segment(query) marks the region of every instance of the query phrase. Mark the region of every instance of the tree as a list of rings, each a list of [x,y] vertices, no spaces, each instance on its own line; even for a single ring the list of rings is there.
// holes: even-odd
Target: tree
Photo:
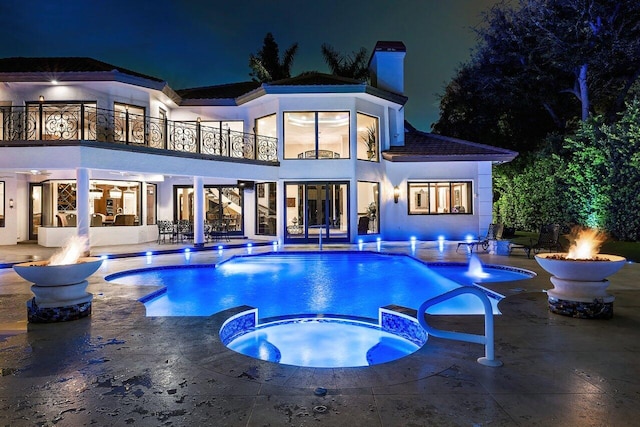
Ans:
[[[593,118],[583,123],[575,135],[566,139],[565,144],[571,155],[568,159],[564,180],[570,184],[567,204],[571,205],[578,223],[607,230],[614,237],[625,240],[640,240],[640,217],[636,214],[640,209],[640,132],[640,101],[634,100],[628,104],[615,123],[607,124],[602,116]]]
[[[487,25],[477,30],[478,44],[469,62],[463,65],[441,98],[441,117],[433,127],[436,132],[456,136],[466,132],[474,141],[492,143],[493,137],[500,145],[524,151],[535,150],[549,132],[570,133],[591,114],[603,114],[611,121],[622,108],[640,74],[640,3],[635,0],[520,0],[513,9],[503,2],[491,9],[486,16]]]
[[[329,67],[333,75],[350,78],[362,81],[367,81],[369,77],[368,64],[368,57],[366,48],[362,47],[359,51],[348,54],[344,54],[337,52],[331,45],[324,43],[321,47],[322,54],[325,61]]]
[[[280,59],[279,46],[270,32],[265,35],[262,49],[255,54],[250,54],[249,61],[249,65],[252,70],[250,74],[253,81],[264,82],[268,82],[291,77],[291,69],[296,52],[299,44],[295,43],[284,52],[282,59]]]

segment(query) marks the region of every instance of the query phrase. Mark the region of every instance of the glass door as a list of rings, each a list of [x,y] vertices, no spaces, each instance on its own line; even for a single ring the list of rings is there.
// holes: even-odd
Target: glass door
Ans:
[[[30,183],[29,186],[30,201],[29,210],[29,240],[33,240],[37,241],[39,227],[43,225],[42,218],[42,204],[43,188],[42,184],[38,184]]]
[[[285,187],[286,198],[285,221],[286,225],[285,242],[311,243],[319,240],[319,234],[323,232],[323,240],[338,242],[347,242],[349,237],[348,228],[348,183],[287,183]]]

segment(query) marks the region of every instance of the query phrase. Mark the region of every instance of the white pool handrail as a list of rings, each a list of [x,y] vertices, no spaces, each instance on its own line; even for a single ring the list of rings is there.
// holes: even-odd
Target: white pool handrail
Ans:
[[[417,315],[418,320],[421,326],[426,330],[428,334],[436,337],[481,344],[485,345],[485,356],[477,359],[477,362],[485,366],[498,367],[504,365],[501,361],[495,360],[494,355],[493,309],[487,295],[483,291],[476,287],[472,286],[462,286],[430,299],[424,302],[418,310]],[[482,302],[484,307],[485,325],[485,331],[484,335],[480,335],[450,331],[446,331],[434,328],[427,324],[425,317],[427,308],[452,298],[467,293],[477,296]]]

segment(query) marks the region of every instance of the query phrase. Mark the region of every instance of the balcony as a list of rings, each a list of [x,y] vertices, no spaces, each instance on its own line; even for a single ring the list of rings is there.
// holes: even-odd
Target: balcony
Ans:
[[[147,147],[180,152],[273,162],[277,162],[277,138],[223,129],[202,124],[198,121],[174,121],[131,113],[127,111],[100,109],[93,105],[81,104],[33,104],[25,106],[0,107],[0,141],[60,141],[81,140],[105,142]]]

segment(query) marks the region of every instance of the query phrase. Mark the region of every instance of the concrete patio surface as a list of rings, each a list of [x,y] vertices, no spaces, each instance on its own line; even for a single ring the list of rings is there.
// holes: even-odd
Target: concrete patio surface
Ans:
[[[540,269],[535,260],[516,253],[506,257],[479,252],[483,264],[499,264],[525,268],[539,274],[533,279],[486,286],[506,296],[499,306],[503,314],[495,317],[496,357],[505,364],[495,369],[477,364],[476,359],[484,354],[483,346],[431,337],[417,353],[389,363],[361,368],[306,368],[263,362],[231,351],[222,345],[217,331],[234,309],[207,317],[146,317],[144,305],[136,300],[149,292],[149,287],[116,285],[103,280],[107,274],[129,269],[186,263],[183,254],[109,259],[89,280],[89,290],[94,296],[92,317],[75,321],[52,324],[28,324],[25,303],[31,298],[30,285],[9,268],[0,269],[0,426],[342,426],[634,426],[640,421],[640,302],[639,265],[628,264],[610,279],[609,293],[615,295],[614,316],[609,320],[582,320],[549,313],[544,290],[550,288],[549,274]],[[440,253],[435,242],[418,242],[414,252],[407,243],[383,243],[382,252],[404,252],[428,261],[466,261],[467,253],[456,253],[452,242]],[[437,316],[433,322],[439,328],[479,333],[483,330],[482,316]],[[0,246],[0,262],[23,261],[35,255],[46,259],[53,251],[33,245]],[[222,256],[215,250],[191,253],[189,264],[215,263],[234,254],[247,253],[245,248],[226,250]],[[136,252],[145,248],[111,247],[96,249],[94,254]],[[324,250],[355,249],[347,245],[329,245]],[[314,395],[317,386],[329,391],[324,397]],[[268,246],[252,248],[254,253],[272,250]],[[375,244],[367,244],[364,249],[375,250]]]

